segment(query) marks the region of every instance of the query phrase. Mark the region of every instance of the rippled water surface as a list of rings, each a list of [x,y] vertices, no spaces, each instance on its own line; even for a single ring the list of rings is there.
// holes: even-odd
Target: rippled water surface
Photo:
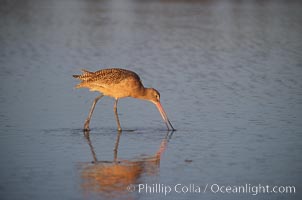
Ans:
[[[301,199],[302,159],[302,23],[302,4],[298,1],[228,1],[134,0],[124,1],[120,0],[104,1],[86,0],[40,1],[36,0],[12,1],[2,0],[0,8],[0,130],[0,199]],[[85,137],[81,130],[93,99],[98,95],[85,89],[73,89],[77,81],[70,75],[79,73],[81,68],[96,70],[112,66],[133,70],[139,74],[145,86],[155,88],[161,92],[161,101],[176,131],[172,133],[167,131],[155,106],[149,102],[128,98],[119,101],[119,113],[122,127],[127,130],[118,135],[113,110],[113,99],[107,97],[100,100],[92,119],[89,137]],[[209,186],[259,186],[259,184],[273,186],[295,186],[296,194],[255,194],[255,189],[246,194],[213,192]],[[169,186],[173,189],[177,183],[190,189],[181,192],[173,191],[166,195],[155,191],[156,186]],[[150,185],[150,190],[138,191],[138,184]],[[202,192],[196,192],[197,187],[201,188]]]

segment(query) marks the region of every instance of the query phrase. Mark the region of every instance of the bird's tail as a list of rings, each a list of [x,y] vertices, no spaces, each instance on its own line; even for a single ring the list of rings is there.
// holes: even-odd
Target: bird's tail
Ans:
[[[71,75],[75,78],[79,78],[81,76],[79,75]]]
[[[79,79],[83,81],[85,81],[91,78],[91,77],[94,73],[89,71],[85,69],[82,69],[82,72],[84,72],[80,75],[73,75],[73,77]]]

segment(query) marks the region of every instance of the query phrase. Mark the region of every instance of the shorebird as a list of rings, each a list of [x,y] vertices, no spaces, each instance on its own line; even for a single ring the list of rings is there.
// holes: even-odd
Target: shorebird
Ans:
[[[175,130],[172,125],[168,118],[166,113],[163,108],[160,102],[160,93],[156,89],[152,88],[145,88],[142,83],[139,76],[134,72],[129,70],[116,68],[109,69],[103,69],[98,71],[92,72],[82,69],[82,75],[73,75],[73,77],[83,81],[76,85],[76,88],[88,88],[92,91],[97,91],[101,93],[100,95],[95,98],[92,104],[90,111],[86,120],[84,124],[84,131],[89,131],[89,124],[96,104],[103,96],[107,96],[111,97],[115,99],[114,107],[114,111],[117,124],[118,128],[118,132],[122,130],[121,128],[119,119],[117,111],[117,103],[120,98],[131,97],[150,101],[155,104],[163,119],[166,125],[168,130]]]

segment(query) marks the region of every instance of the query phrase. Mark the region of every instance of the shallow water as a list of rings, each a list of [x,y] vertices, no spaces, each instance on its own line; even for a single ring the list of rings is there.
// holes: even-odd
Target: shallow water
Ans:
[[[79,1],[44,1],[28,0],[24,1],[2,1],[0,8],[0,84],[0,195],[2,199],[150,199],[158,198],[177,199],[301,199],[302,151],[302,47],[301,36],[302,4],[298,1],[136,1]],[[161,93],[161,102],[177,132],[167,132],[158,112],[151,103],[133,99],[123,99],[119,101],[119,112],[122,128],[127,130],[118,135],[113,112],[113,99],[103,98],[98,104],[91,122],[91,130],[89,137],[85,137],[81,129],[93,99],[98,95],[85,89],[77,90],[73,86],[78,82],[70,75],[79,73],[81,68],[96,70],[111,66],[125,68],[136,71],[141,77],[145,86],[157,88]],[[296,194],[250,193],[245,194],[213,192],[209,188],[204,192],[206,185],[215,187],[215,183],[221,186],[259,185],[280,186],[295,186]],[[193,187],[193,191],[173,191],[166,195],[161,191],[154,191],[155,186],[173,187],[178,184],[188,187]],[[147,184],[153,191],[138,191],[139,184]],[[136,191],[128,193],[127,188],[131,184],[136,185]]]

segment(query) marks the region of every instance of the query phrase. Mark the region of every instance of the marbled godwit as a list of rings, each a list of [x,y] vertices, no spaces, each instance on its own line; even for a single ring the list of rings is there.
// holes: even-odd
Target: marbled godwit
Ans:
[[[115,116],[119,132],[121,128],[117,111],[117,104],[119,99],[126,97],[131,97],[150,101],[156,105],[166,125],[168,130],[175,130],[172,125],[168,118],[166,113],[163,108],[160,102],[160,95],[158,91],[153,88],[145,88],[142,83],[138,75],[134,72],[123,69],[113,68],[111,69],[103,69],[95,72],[91,72],[86,70],[82,70],[83,73],[80,75],[74,75],[72,76],[83,81],[77,85],[76,88],[88,88],[92,91],[97,91],[101,93],[93,102],[88,116],[85,122],[84,127],[84,131],[89,131],[89,125],[95,106],[99,99],[104,96],[109,96],[115,98],[114,109]]]

